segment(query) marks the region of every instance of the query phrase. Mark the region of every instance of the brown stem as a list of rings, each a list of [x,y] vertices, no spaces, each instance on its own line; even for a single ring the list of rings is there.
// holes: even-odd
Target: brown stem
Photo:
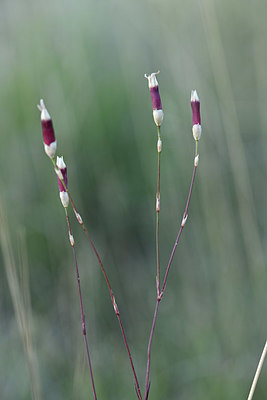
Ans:
[[[68,188],[67,188],[63,179],[60,179],[64,188],[68,194],[73,210],[77,219],[79,223],[82,227],[87,237],[96,256],[102,272],[109,291],[114,310],[117,316],[121,331],[126,348],[128,355],[131,367],[134,377],[135,384],[137,396],[139,400],[142,400],[142,397],[140,387],[136,373],[131,354],[128,343],[123,326],[120,316],[120,313],[117,305],[115,299],[110,283],[103,265],[102,261],[94,243],[90,236],[88,231],[79,213],[78,212],[73,200],[71,196]],[[51,160],[53,164],[57,174],[57,167],[54,159]]]
[[[76,273],[77,282],[78,286],[79,300],[80,306],[81,320],[82,330],[84,341],[86,352],[89,369],[94,399],[97,400],[96,392],[95,387],[92,369],[91,361],[89,351],[86,328],[84,311],[82,299],[82,295],[80,283],[80,279],[78,265],[75,246],[73,237],[71,227],[67,210],[67,208],[65,208],[66,218],[69,231],[69,235],[71,244],[73,251],[74,260]]]
[[[158,313],[159,305],[161,299],[158,296],[155,308],[154,314],[151,331],[149,339],[148,347],[147,352],[147,367],[146,371],[145,390],[145,395],[144,400],[147,400],[148,398],[150,385],[149,376],[150,369],[151,349],[152,343],[155,327],[157,317]]]
[[[137,395],[139,399],[140,400],[142,400],[142,397],[138,380],[133,362],[127,339],[125,333],[122,322],[120,317],[120,313],[113,293],[111,287],[111,286],[106,273],[102,262],[98,252],[86,228],[84,224],[82,224],[83,229],[86,234],[89,241],[97,258],[103,274],[111,297],[111,299],[116,316],[117,316],[123,338],[127,351],[132,370],[134,377],[136,387]]]

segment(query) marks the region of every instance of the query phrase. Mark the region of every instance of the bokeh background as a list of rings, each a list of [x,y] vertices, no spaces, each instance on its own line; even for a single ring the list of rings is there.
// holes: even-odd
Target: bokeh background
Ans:
[[[151,383],[150,400],[246,399],[266,337],[266,240],[266,183],[267,3],[263,1],[225,0],[76,0],[0,0],[0,129],[1,133],[0,156],[0,291],[0,398],[4,400],[49,399],[92,399],[81,332],[78,298],[71,248],[68,241],[64,211],[59,200],[57,184],[51,163],[43,150],[39,111],[35,107],[42,97],[53,119],[58,143],[58,154],[63,155],[68,168],[70,190],[102,257],[118,302],[142,388],[144,383],[147,345],[155,303],[155,203],[157,154],[156,149],[157,134],[152,115],[150,96],[144,74],[160,69],[159,82],[165,117],[162,130],[163,137],[160,239],[162,269],[166,266],[181,220],[192,173],[194,146],[191,129],[190,91],[196,88],[201,100],[203,134],[200,143],[200,162],[186,226],[175,256],[164,299],[161,304],[152,350]],[[91,354],[97,391],[99,399],[136,399],[132,376],[119,328],[99,267],[91,249],[71,213],[79,263]],[[266,362],[254,398],[267,398]]]

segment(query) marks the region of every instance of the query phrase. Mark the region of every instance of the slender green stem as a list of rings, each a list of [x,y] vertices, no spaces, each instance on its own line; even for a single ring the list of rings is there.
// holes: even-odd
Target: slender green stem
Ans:
[[[82,293],[80,284],[80,280],[78,264],[77,260],[75,244],[74,239],[72,233],[71,226],[68,214],[67,208],[65,208],[66,219],[68,227],[69,233],[69,237],[70,241],[73,251],[74,262],[75,266],[76,276],[78,286],[79,300],[80,306],[81,320],[82,330],[84,341],[86,352],[89,369],[94,399],[97,400],[96,392],[95,387],[92,369],[91,361],[90,357],[89,350],[87,335],[84,311],[82,297]]]
[[[198,140],[195,143],[195,155],[193,172],[185,209],[180,227],[178,233],[177,237],[174,244],[166,270],[161,291],[157,298],[152,324],[148,346],[147,353],[147,364],[145,384],[145,391],[144,400],[148,400],[150,385],[150,378],[149,380],[150,372],[150,366],[151,352],[152,342],[154,334],[157,317],[158,316],[159,304],[163,296],[166,286],[167,279],[174,255],[176,249],[182,232],[186,222],[188,215],[188,211],[191,197],[194,183],[195,179],[196,171],[198,164]]]
[[[156,253],[157,273],[157,296],[159,296],[160,292],[160,265],[159,244],[159,224],[160,204],[160,166],[161,146],[160,125],[158,128],[158,143],[157,147],[158,153],[158,162],[157,183],[156,204]]]
[[[196,163],[196,160],[198,156],[198,141],[195,141],[195,156],[193,172],[190,187],[188,196],[182,221],[178,233],[169,261],[165,274],[160,296],[161,299],[163,295],[165,290],[167,279],[172,262],[176,248],[178,244],[181,234],[187,220],[188,216],[188,211],[192,193],[193,188],[195,179],[196,172],[198,164],[198,160]]]

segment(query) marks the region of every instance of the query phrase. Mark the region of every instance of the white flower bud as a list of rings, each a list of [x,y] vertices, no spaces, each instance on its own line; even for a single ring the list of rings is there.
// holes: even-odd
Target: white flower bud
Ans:
[[[63,206],[63,207],[67,208],[69,204],[69,197],[67,192],[63,191],[62,190],[59,194],[60,196],[61,202]]]
[[[194,139],[197,141],[200,139],[201,135],[201,130],[202,132],[201,125],[199,124],[195,124],[194,126],[193,124],[192,130]]]
[[[144,77],[148,79],[148,83],[149,89],[154,88],[152,87],[156,87],[158,86],[158,82],[156,78],[156,75],[159,74],[160,71],[156,71],[158,72],[152,73],[149,75],[145,74]]]
[[[158,127],[161,125],[163,120],[164,114],[162,109],[156,109],[154,110],[153,111],[153,116],[155,123]]]
[[[162,143],[161,139],[158,139],[157,146],[157,150],[159,154],[162,150]]]
[[[159,212],[160,210],[160,194],[158,193],[156,197],[156,211]]]
[[[48,112],[44,103],[43,98],[42,100],[41,98],[39,106],[38,104],[37,107],[41,112],[41,119],[42,121],[46,121],[51,120],[51,118]]]
[[[184,214],[181,225],[183,228],[187,220],[188,216],[188,214],[186,214],[185,216]]]
[[[73,235],[69,232],[69,238],[71,246],[73,247],[74,245],[75,244]]]
[[[59,169],[65,169],[66,167],[66,165],[64,161],[63,156],[59,157],[58,155],[57,158],[56,164]]]
[[[55,140],[54,142],[53,142],[49,145],[48,145],[44,143],[44,149],[46,154],[52,159],[53,159],[56,153],[57,144]]]
[[[82,226],[83,222],[83,221],[81,216],[74,208],[75,215],[78,221]]]
[[[196,90],[192,90],[191,93],[191,102],[199,102],[199,98]]]

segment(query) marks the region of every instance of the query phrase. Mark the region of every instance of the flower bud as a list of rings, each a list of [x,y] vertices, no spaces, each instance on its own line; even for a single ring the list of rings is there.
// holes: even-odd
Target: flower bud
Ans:
[[[60,193],[60,197],[63,207],[67,208],[69,203],[69,198],[68,194],[66,190],[68,186],[67,177],[67,170],[66,165],[64,162],[63,157],[57,157],[56,168],[57,166],[57,176]],[[61,179],[61,175],[62,176],[65,186],[64,188],[64,186]]]
[[[184,215],[183,216],[183,220],[182,218],[181,226],[184,227],[188,217],[188,214]]]
[[[162,140],[160,139],[158,139],[157,145],[157,149],[158,153],[161,153],[162,149]]]
[[[156,198],[156,212],[159,212],[160,210],[160,195],[161,194],[157,193]]]
[[[51,118],[46,108],[43,100],[41,98],[40,103],[37,107],[41,112],[41,120],[43,136],[44,148],[47,155],[52,159],[55,157],[56,149],[56,141],[54,132],[53,125]]]
[[[155,73],[153,73],[150,75],[145,74],[144,76],[148,79],[148,84],[151,96],[153,112],[153,116],[155,123],[158,127],[160,126],[163,120],[163,116],[164,116],[162,108],[161,99],[159,93],[158,82],[156,78],[156,76],[159,72],[159,71]]]
[[[74,247],[75,243],[73,235],[69,232],[69,238],[71,246]]]
[[[201,131],[202,131],[201,127],[200,108],[200,103],[198,95],[196,90],[192,90],[191,95],[191,101],[192,115],[192,119],[193,125],[192,130],[194,139],[197,141],[200,139],[201,135]]]
[[[80,224],[83,225],[83,221],[81,216],[74,208],[74,212],[77,219]]]

